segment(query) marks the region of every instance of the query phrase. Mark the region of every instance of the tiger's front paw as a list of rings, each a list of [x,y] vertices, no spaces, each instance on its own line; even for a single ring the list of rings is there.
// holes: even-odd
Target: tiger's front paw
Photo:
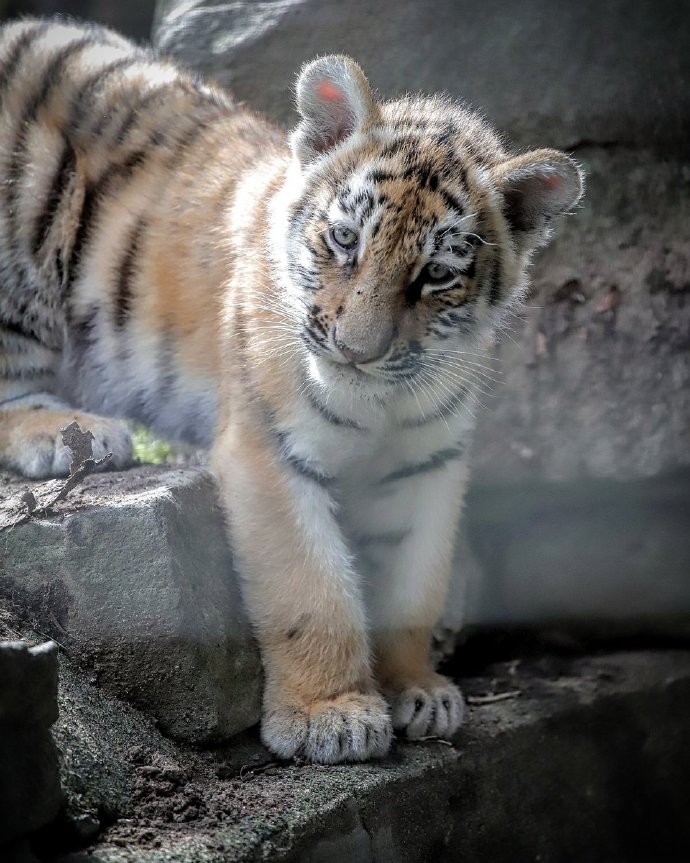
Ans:
[[[76,420],[83,431],[90,430],[94,437],[92,448],[94,459],[100,459],[108,453],[113,453],[107,465],[115,469],[124,469],[132,463],[132,440],[126,423],[115,419],[77,412],[40,408],[35,409],[6,411],[0,420],[3,433],[1,437],[6,440],[0,459],[8,467],[32,479],[67,476],[70,470],[71,452],[64,444],[60,430]]]
[[[411,739],[433,736],[443,738],[450,738],[460,727],[464,717],[465,707],[463,697],[459,689],[448,679],[438,674],[434,674],[418,685],[410,685],[388,694],[391,706],[393,727]]]
[[[362,761],[386,755],[390,747],[392,736],[391,720],[386,702],[380,695],[349,692],[330,700],[319,701],[307,706],[287,705],[267,706],[261,726],[261,736],[264,743],[272,752],[282,758],[303,758],[312,762],[331,764],[342,762]]]

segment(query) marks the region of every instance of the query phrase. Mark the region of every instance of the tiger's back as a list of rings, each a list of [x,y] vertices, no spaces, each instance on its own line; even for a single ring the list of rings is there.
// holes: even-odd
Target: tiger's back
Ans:
[[[241,173],[280,141],[280,135],[232,102],[231,98],[102,27],[29,20],[5,26],[0,33],[0,175],[3,203],[0,215],[0,405],[31,406],[48,401],[41,393],[94,412],[139,419],[166,435],[208,446],[212,440],[217,404],[219,294],[226,277],[227,260],[218,251],[224,214]]]

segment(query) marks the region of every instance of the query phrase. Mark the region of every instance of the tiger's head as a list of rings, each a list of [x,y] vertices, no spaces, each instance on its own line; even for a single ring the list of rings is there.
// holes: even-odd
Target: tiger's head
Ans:
[[[549,239],[553,218],[573,207],[582,195],[583,175],[576,162],[556,150],[542,149],[512,157],[494,131],[475,113],[445,97],[406,97],[392,102],[377,102],[361,69],[353,60],[339,55],[320,58],[305,67],[297,82],[297,105],[301,121],[290,137],[293,160],[279,205],[286,216],[274,253],[284,273],[289,302],[300,323],[302,343],[309,355],[310,375],[324,384],[356,380],[378,390],[394,387],[442,365],[444,354],[478,351],[505,317],[507,309],[525,296],[526,272],[532,251]]]

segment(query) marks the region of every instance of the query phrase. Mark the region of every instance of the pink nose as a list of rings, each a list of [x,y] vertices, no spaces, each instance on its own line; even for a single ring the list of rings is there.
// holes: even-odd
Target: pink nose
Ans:
[[[336,346],[341,354],[348,362],[355,363],[361,363],[369,361],[375,358],[367,353],[354,350],[343,343],[339,341],[336,341]]]
[[[341,355],[350,363],[359,364],[370,362],[384,355],[387,351],[391,342],[391,337],[376,338],[372,338],[370,344],[365,347],[354,347],[345,343],[334,329],[333,340]]]

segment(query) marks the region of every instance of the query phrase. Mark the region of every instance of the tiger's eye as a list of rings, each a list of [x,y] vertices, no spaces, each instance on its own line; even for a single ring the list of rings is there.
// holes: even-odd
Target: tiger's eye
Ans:
[[[356,231],[346,226],[337,226],[332,229],[331,234],[333,241],[344,250],[350,251],[356,247],[359,237]]]
[[[448,279],[451,274],[451,271],[449,267],[440,263],[433,262],[428,264],[426,270],[429,280],[433,282],[440,282]]]

